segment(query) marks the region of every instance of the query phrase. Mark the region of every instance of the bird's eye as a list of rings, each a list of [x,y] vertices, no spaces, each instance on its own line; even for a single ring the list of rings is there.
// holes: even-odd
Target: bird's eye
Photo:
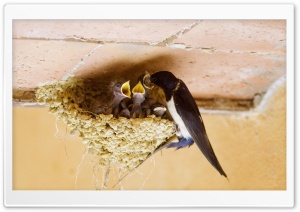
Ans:
[[[116,89],[117,88],[121,88],[122,84],[119,82],[115,84]]]

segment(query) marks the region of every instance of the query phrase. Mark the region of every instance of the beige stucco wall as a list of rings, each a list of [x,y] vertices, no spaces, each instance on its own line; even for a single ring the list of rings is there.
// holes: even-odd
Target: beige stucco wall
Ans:
[[[162,154],[158,154],[144,164],[122,181],[122,189],[203,189],[258,190],[286,190],[286,87],[285,80],[281,79],[269,92],[262,104],[257,109],[247,112],[227,112],[206,111],[202,113],[209,137],[219,160],[227,174],[229,180],[219,175],[206,160],[195,145],[189,148],[177,151],[171,150],[163,150]],[[70,136],[64,124],[57,122],[55,116],[48,113],[48,108],[13,107],[13,189],[100,189],[103,182],[103,169],[94,165],[94,160],[85,154],[85,146],[77,136]],[[109,176],[108,190],[118,181],[118,169],[112,169]],[[120,188],[116,185],[115,189]]]

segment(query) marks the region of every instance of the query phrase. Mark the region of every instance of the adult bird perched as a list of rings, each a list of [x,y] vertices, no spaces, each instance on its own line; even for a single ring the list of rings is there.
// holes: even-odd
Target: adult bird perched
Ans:
[[[179,130],[178,135],[178,142],[172,142],[165,145],[164,148],[174,148],[178,149],[190,146],[195,142],[201,151],[207,159],[218,172],[223,176],[227,177],[218,160],[214,152],[207,135],[203,121],[196,103],[187,87],[183,81],[175,77],[171,72],[165,71],[155,72],[153,75],[144,78],[144,83],[149,87],[154,84],[160,87],[164,91],[167,103],[167,108],[170,114],[177,125]]]

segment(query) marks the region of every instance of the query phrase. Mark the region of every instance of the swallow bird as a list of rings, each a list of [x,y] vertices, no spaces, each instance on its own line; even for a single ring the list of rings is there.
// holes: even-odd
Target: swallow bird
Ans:
[[[119,105],[122,100],[128,98],[126,99],[131,98],[131,94],[129,81],[128,81],[124,83],[118,82],[113,82],[109,84],[107,91],[105,94],[102,93],[94,97],[94,99],[89,106],[89,110],[93,113],[98,114],[113,114],[115,117],[118,116],[119,110]]]
[[[222,168],[214,152],[207,135],[203,121],[196,103],[187,87],[183,81],[175,77],[171,72],[165,71],[161,71],[155,73],[147,78],[145,78],[145,83],[153,87],[153,84],[158,86],[164,91],[166,99],[167,104],[167,108],[175,123],[177,124],[178,130],[177,137],[178,135],[178,142],[171,142],[164,146],[166,148],[174,148],[178,149],[191,146],[195,142],[198,147],[207,159],[211,164],[219,173],[227,178],[226,174]]]
[[[120,102],[125,98],[130,98],[131,94],[130,87],[130,82],[128,81],[124,83],[117,82],[113,87],[113,93],[114,97],[112,103],[111,103],[113,107],[119,105]]]
[[[143,118],[144,116],[142,109],[142,105],[141,107],[142,102],[144,102],[145,98],[145,90],[141,82],[139,80],[139,82],[132,90],[132,98],[133,104],[131,113],[131,117],[134,118]]]
[[[130,83],[128,80],[127,82],[123,83],[118,82],[112,85],[113,98],[111,102],[109,104],[109,109],[107,112],[107,114],[109,114],[113,113],[114,117],[117,117],[120,111],[120,103],[123,99],[127,98],[131,98]]]
[[[151,110],[152,105],[156,103],[156,101],[152,98],[147,97],[145,100],[146,101],[143,101],[141,105],[144,115],[145,113],[145,117],[146,117],[151,114],[152,110],[152,108]]]
[[[132,109],[132,105],[133,105],[132,99],[127,98],[123,99],[120,103],[120,107],[118,108],[122,108],[120,110],[119,116],[123,117],[130,118],[130,110]]]

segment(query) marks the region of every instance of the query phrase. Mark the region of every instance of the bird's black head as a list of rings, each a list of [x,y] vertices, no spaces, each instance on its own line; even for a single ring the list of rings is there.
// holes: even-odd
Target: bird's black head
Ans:
[[[153,74],[150,78],[150,82],[162,88],[168,100],[171,98],[171,95],[173,91],[176,87],[178,82],[178,80],[171,72],[165,71],[161,71]]]

